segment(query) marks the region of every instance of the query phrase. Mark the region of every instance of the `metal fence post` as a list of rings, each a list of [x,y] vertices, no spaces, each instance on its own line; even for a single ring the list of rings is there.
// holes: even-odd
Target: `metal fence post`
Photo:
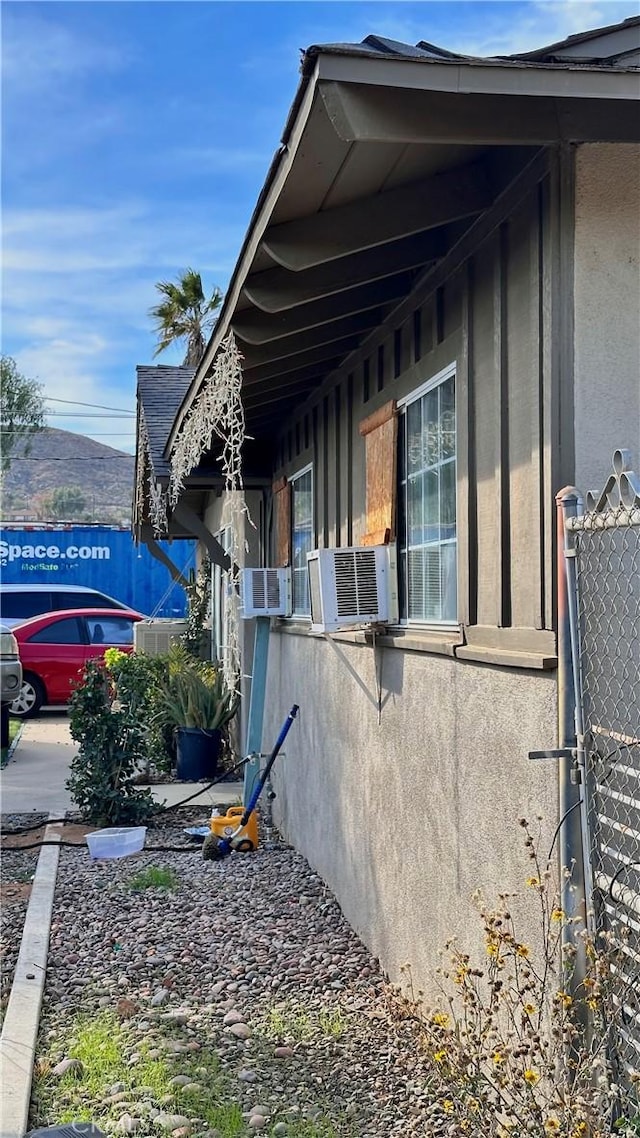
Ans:
[[[560,822],[559,840],[562,907],[567,916],[578,917],[579,921],[564,924],[564,940],[576,949],[573,987],[577,988],[586,973],[584,939],[579,935],[587,926],[587,908],[585,884],[585,841],[582,806],[584,797],[584,787],[578,759],[578,733],[577,729],[579,681],[578,669],[574,665],[576,644],[575,603],[576,574],[575,569],[575,540],[567,531],[566,520],[582,512],[582,499],[575,487],[566,487],[556,495],[557,519],[558,650],[558,744],[560,749],[572,753],[559,758],[559,796]]]

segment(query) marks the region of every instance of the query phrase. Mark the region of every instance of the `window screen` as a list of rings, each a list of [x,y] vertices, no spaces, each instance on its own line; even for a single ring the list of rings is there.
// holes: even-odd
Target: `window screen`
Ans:
[[[454,623],[457,617],[456,455],[455,375],[450,374],[406,405],[404,410],[402,444],[400,448],[401,523],[400,560],[402,615],[409,622],[432,623]]]
[[[293,596],[293,615],[310,615],[307,563],[307,553],[313,548],[314,536],[312,468],[310,468],[291,479],[292,506],[291,511],[292,522]]]

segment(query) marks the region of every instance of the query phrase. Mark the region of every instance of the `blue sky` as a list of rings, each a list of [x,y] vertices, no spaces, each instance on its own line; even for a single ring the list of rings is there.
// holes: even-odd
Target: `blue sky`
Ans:
[[[526,50],[637,14],[638,0],[557,0],[450,2],[259,2],[192,0],[157,2],[14,2],[2,4],[3,108],[2,116],[3,352],[15,357],[22,372],[41,381],[53,412],[49,425],[85,433],[120,449],[134,451],[134,420],[84,417],[92,409],[69,406],[64,399],[134,410],[136,363],[151,363],[155,340],[147,310],[156,301],[155,281],[174,278],[189,265],[201,271],[205,285],[225,288],[297,87],[300,50],[316,42],[358,42],[371,32],[414,43],[422,38],[461,52],[495,54]],[[157,362],[180,363],[177,351],[161,356]]]

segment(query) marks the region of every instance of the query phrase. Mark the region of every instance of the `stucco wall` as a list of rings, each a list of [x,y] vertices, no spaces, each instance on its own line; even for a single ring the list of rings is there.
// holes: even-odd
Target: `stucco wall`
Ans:
[[[640,467],[640,146],[600,144],[580,146],[576,156],[575,284],[575,429],[576,485],[582,490],[600,490],[609,476],[613,449],[625,446],[632,451],[635,470]]]
[[[481,886],[489,898],[501,890],[520,887],[529,871],[517,818],[544,815],[544,855],[557,820],[557,768],[555,762],[530,762],[527,751],[556,745],[556,674],[497,669],[440,656],[384,649],[382,668],[383,710],[378,724],[373,648],[313,637],[274,633],[271,637],[265,741],[272,742],[292,703],[300,702],[300,715],[285,744],[286,756],[275,767],[275,816],[286,838],[302,852],[336,894],[346,916],[392,977],[399,980],[399,964],[411,961],[417,983],[431,991],[439,951],[453,933],[477,944],[478,924],[469,898]],[[524,935],[535,941],[535,923],[525,916]],[[523,904],[530,917],[531,895]]]

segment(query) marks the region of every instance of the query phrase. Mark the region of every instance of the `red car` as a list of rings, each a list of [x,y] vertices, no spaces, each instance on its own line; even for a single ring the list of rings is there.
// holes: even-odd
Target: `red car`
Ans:
[[[125,652],[133,651],[133,625],[144,618],[133,610],[106,610],[102,608],[84,608],[75,610],[61,610],[32,618],[11,629],[17,640],[23,671],[23,683],[19,695],[10,705],[10,713],[21,718],[33,717],[44,704],[66,704],[86,661],[93,658],[101,658],[107,648],[116,647]]]

